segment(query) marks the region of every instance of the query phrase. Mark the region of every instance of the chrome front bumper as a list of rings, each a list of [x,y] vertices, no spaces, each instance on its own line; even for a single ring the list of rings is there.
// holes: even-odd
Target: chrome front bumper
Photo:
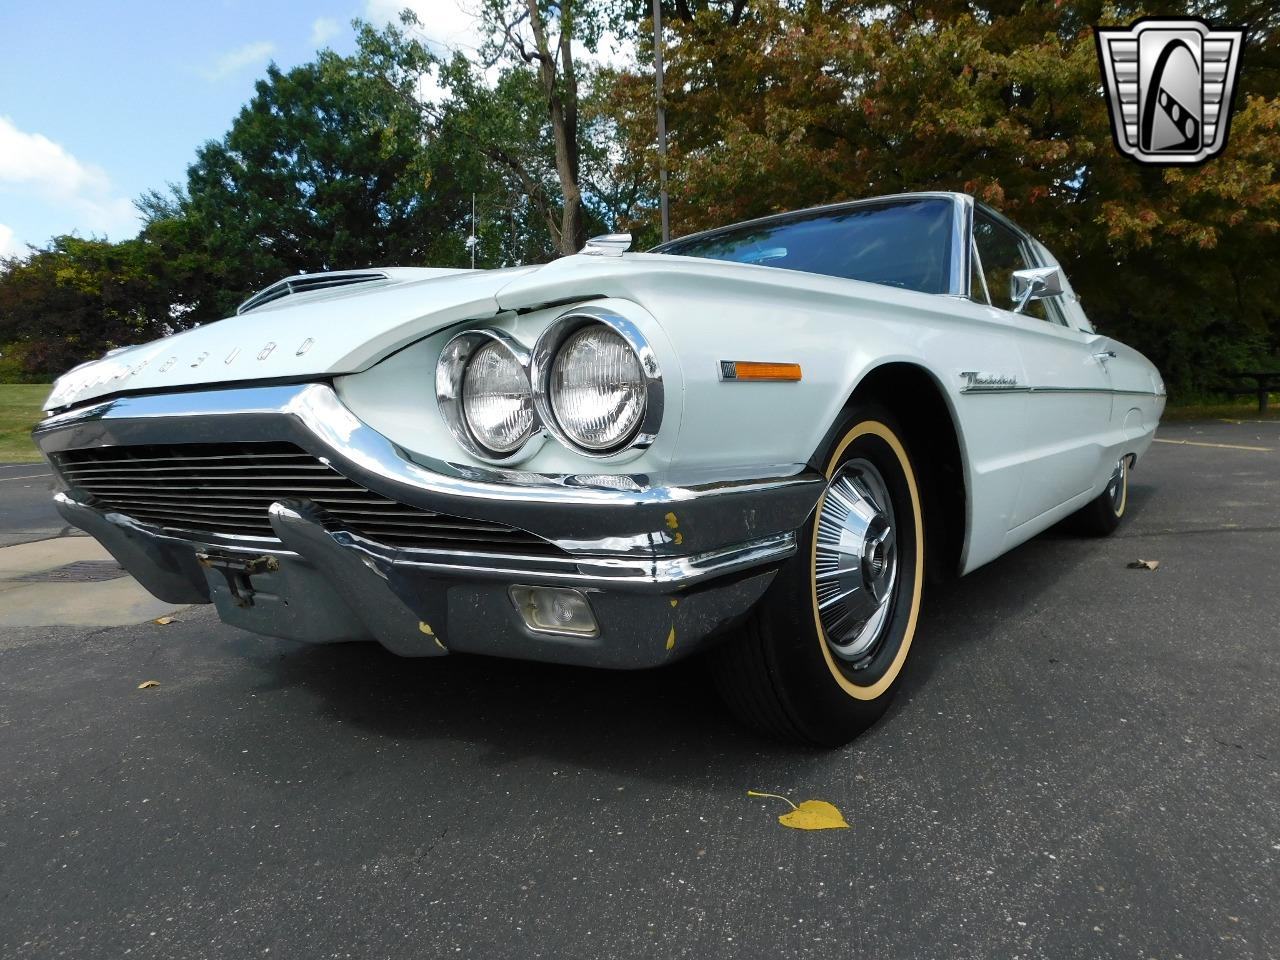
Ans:
[[[335,526],[308,500],[283,498],[269,508],[274,538],[251,538],[157,528],[105,509],[72,485],[55,500],[66,520],[97,538],[150,592],[173,603],[214,603],[224,621],[254,632],[315,643],[372,638],[401,655],[429,656],[458,651],[622,668],[658,665],[692,652],[732,626],[762,596],[780,562],[796,551],[796,536],[823,490],[822,477],[802,464],[711,478],[703,474],[547,476],[516,471],[485,470],[412,456],[357,419],[327,384],[311,384],[121,398],[51,417],[37,428],[34,438],[45,453],[116,445],[270,440],[291,442],[381,496],[448,515],[502,523],[534,534],[561,548],[562,556],[392,548]],[[571,586],[586,594],[600,628],[593,638],[530,631],[508,595],[512,586]],[[228,567],[252,572],[231,578]]]

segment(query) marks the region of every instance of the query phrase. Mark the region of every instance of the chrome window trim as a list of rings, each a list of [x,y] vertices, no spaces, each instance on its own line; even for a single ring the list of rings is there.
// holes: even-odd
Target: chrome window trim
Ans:
[[[1044,267],[1053,266],[1062,271],[1061,264],[1048,264],[1040,254],[1033,237],[1025,230],[998,211],[984,204],[974,202],[976,212],[991,219],[995,224],[1010,231],[1016,240],[1026,261],[1033,266]],[[1053,326],[1074,330],[1061,306],[1057,301],[1059,297],[1041,299],[1050,318],[1042,322],[1046,322]],[[1007,313],[1019,316],[1027,316],[998,306],[991,300],[990,305]],[[976,254],[976,233],[971,232]],[[986,287],[985,273],[982,273],[983,283]]]
[[[972,277],[973,268],[975,268],[981,283],[983,297],[983,301],[978,301],[972,295],[972,290],[970,297],[975,302],[980,302],[984,305],[991,307],[995,306],[991,299],[982,264],[981,257],[976,244],[976,235],[970,231],[970,241],[969,245],[973,265],[970,276]]]
[[[583,306],[570,309],[553,320],[540,335],[532,351],[529,372],[536,412],[544,429],[564,445],[578,454],[595,459],[608,459],[630,450],[649,448],[656,438],[664,413],[664,383],[655,353],[635,323],[615,312],[592,306]],[[591,324],[601,324],[610,328],[626,341],[637,357],[646,385],[646,406],[639,423],[629,438],[615,447],[605,450],[593,450],[577,443],[565,432],[556,419],[550,396],[550,377],[559,349],[570,335]]]
[[[506,349],[519,364],[528,381],[530,370],[530,353],[525,347],[504,331],[491,328],[472,328],[459,333],[446,343],[437,360],[435,380],[437,404],[446,425],[460,446],[479,459],[492,464],[509,464],[531,456],[545,442],[546,434],[535,402],[533,423],[526,438],[510,452],[500,453],[488,449],[473,435],[467,423],[462,401],[462,387],[466,369],[473,354],[485,343],[496,343]]]
[[[972,258],[975,254],[973,229],[974,213],[974,199],[966,194],[954,198],[954,208],[951,267],[950,293],[967,299],[972,297],[971,279],[972,275]]]

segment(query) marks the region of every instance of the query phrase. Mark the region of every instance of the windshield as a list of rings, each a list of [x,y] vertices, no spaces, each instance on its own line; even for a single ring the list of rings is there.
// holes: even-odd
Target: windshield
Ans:
[[[842,209],[781,216],[761,223],[729,228],[709,234],[669,243],[653,252],[754,264],[877,283],[926,293],[941,294],[950,292],[952,203],[940,197],[859,204]]]

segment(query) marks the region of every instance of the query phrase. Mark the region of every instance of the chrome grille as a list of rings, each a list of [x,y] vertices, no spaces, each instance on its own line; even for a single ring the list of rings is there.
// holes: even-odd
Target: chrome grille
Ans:
[[[372,492],[295,445],[275,442],[249,442],[230,444],[190,444],[102,447],[61,451],[52,456],[67,483],[92,495],[99,505],[144,523],[175,531],[195,531],[276,539],[267,516],[271,503],[285,499],[308,499],[319,505],[330,518],[331,526],[349,530],[390,546],[561,555],[561,551],[546,540],[502,524],[454,517],[406,505]]]

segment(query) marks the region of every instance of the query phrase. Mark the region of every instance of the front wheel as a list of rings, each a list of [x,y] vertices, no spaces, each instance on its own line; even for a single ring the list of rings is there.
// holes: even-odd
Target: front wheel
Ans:
[[[743,635],[716,648],[710,659],[717,688],[732,710],[747,723],[775,736],[830,746],[844,745],[883,714],[895,690],[916,629],[924,577],[924,532],[920,492],[911,458],[893,417],[886,411],[868,405],[849,416],[825,462],[827,486],[801,536],[797,553],[786,563],[747,622]]]

